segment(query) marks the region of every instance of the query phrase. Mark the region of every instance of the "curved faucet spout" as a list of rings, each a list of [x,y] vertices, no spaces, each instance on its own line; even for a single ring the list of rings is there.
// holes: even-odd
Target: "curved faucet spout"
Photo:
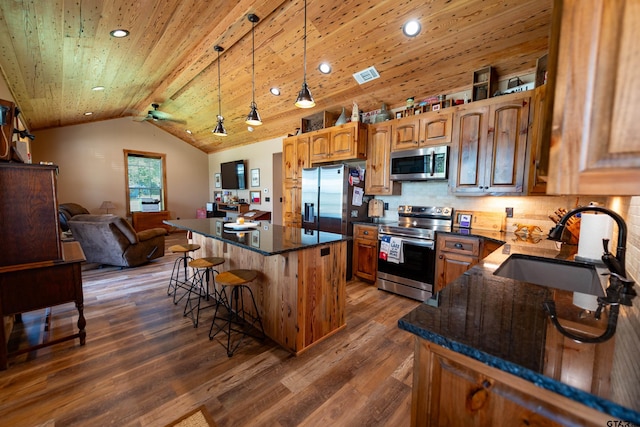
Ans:
[[[607,208],[599,206],[584,206],[573,209],[565,214],[555,227],[550,230],[548,237],[550,240],[561,241],[564,230],[569,219],[578,213],[590,211],[604,213],[614,219],[618,227],[618,238],[615,258],[616,262],[608,262],[612,256],[605,247],[605,256],[603,256],[603,260],[607,266],[612,272],[626,278],[625,259],[627,232],[627,227],[623,218],[615,212]]]

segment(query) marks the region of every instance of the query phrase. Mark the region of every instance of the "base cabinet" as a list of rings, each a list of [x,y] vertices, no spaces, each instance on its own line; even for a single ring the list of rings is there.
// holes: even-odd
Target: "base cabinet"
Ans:
[[[378,241],[378,230],[376,226],[371,226],[355,224],[354,229],[353,272],[354,275],[366,281],[375,282],[377,278]]]
[[[592,426],[606,426],[611,417],[557,394],[539,387],[528,381],[487,365],[469,357],[416,337],[415,342],[414,373],[411,412],[411,426],[506,426],[560,426],[569,425]]]

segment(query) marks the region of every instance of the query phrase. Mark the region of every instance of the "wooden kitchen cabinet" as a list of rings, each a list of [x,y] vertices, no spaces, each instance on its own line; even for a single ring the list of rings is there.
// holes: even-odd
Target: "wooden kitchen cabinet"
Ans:
[[[359,159],[364,160],[366,156],[367,132],[367,125],[360,122],[352,122],[309,133],[311,138],[310,143],[310,159],[312,164]]]
[[[640,123],[636,115],[640,105],[640,81],[637,77],[640,60],[637,44],[640,39],[640,27],[637,22],[640,11],[640,3],[636,0],[556,0],[554,4],[554,17],[550,43],[548,83],[554,89],[548,194],[636,195],[640,195]]]
[[[362,279],[371,282],[375,282],[377,278],[378,241],[378,226],[372,225],[354,224],[353,237],[354,237],[353,262],[353,274]]]
[[[439,235],[437,239],[436,266],[436,278],[434,288],[434,293],[440,291],[448,284],[463,274],[480,260],[481,242],[481,238],[472,237],[445,235]]]
[[[527,159],[527,164],[525,174],[527,178],[527,194],[546,194],[549,168],[550,127],[547,103],[549,100],[547,93],[547,83],[534,89],[533,99],[530,114],[531,131],[529,135]]]
[[[386,121],[369,126],[368,132],[365,189],[365,194],[370,195],[397,195],[401,194],[401,183],[390,179],[390,161],[392,130],[392,121]]]
[[[452,111],[434,111],[412,116],[393,121],[393,135],[391,151],[400,151],[419,148],[432,145],[439,145],[451,143],[452,133],[451,134],[453,115]]]
[[[282,199],[283,205],[283,225],[297,227],[301,227],[301,185],[302,169],[311,166],[310,159],[310,138],[309,134],[294,136],[283,139],[283,195]]]
[[[611,417],[558,394],[543,389],[528,381],[446,348],[416,337],[415,341],[414,374],[412,391],[411,426],[501,426],[524,425],[549,426],[577,425],[586,426],[604,426]]]
[[[531,90],[507,95],[473,103],[460,108],[454,115],[453,122],[449,185],[453,194],[465,195],[510,194],[516,195],[524,192],[524,177],[529,121],[529,115]]]

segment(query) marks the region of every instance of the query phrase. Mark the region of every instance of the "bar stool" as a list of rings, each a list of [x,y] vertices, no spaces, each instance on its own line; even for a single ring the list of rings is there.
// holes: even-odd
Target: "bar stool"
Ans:
[[[187,295],[187,299],[183,313],[185,317],[190,317],[194,324],[195,328],[198,324],[200,310],[217,306],[220,296],[215,286],[214,272],[218,275],[218,271],[213,268],[224,263],[226,259],[218,257],[205,257],[193,260],[189,262],[189,267],[194,269],[193,279]],[[209,301],[212,295],[216,303],[203,307],[201,305],[202,298]],[[210,289],[210,283],[213,279],[213,287]]]
[[[227,341],[226,348],[228,357],[231,357],[240,344],[244,336],[248,335],[257,339],[265,339],[265,335],[261,319],[252,290],[246,284],[256,279],[258,272],[254,270],[237,269],[224,272],[217,275],[216,280],[217,284],[221,286],[220,298],[217,304],[209,334],[210,341],[221,331],[227,335]],[[244,294],[243,290],[247,290],[251,298],[255,315],[245,310],[244,301]],[[232,331],[242,334],[241,335],[234,347],[231,347],[231,335]],[[246,327],[256,329],[256,324],[259,325],[260,336],[249,332]],[[218,316],[218,312],[221,305],[225,307],[227,311],[227,316]],[[226,288],[231,288],[231,297],[227,299]],[[220,326],[216,325],[216,320],[221,320],[225,322]],[[234,324],[239,328],[233,328]],[[218,329],[214,333],[214,327]]]
[[[173,268],[167,291],[168,296],[173,296],[173,303],[176,304],[185,296],[190,288],[190,279],[187,268],[188,262],[194,260],[188,253],[200,249],[200,245],[196,244],[180,244],[171,246],[167,249],[171,252],[181,254],[174,262]],[[185,292],[176,300],[178,288],[182,288]],[[180,277],[182,271],[182,278]]]

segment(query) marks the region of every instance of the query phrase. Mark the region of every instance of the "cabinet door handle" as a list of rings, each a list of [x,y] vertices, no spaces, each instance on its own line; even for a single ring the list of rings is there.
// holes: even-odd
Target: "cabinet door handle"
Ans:
[[[455,243],[454,246],[455,248],[459,249],[463,249],[463,244],[459,243]]]
[[[440,254],[439,259],[443,259],[444,257],[445,256],[441,255]]]
[[[364,231],[363,233],[364,235],[368,235],[370,233],[368,231]]]

